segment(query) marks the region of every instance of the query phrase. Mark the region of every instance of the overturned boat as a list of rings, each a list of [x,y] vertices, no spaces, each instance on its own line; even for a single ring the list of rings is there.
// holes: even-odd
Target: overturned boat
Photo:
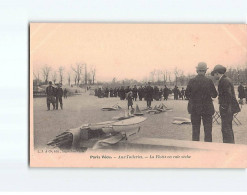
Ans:
[[[88,148],[96,148],[103,147],[108,144],[111,145],[117,143],[122,140],[128,140],[128,137],[138,133],[141,127],[141,123],[147,119],[143,117],[135,117],[137,116],[130,118],[118,121],[107,121],[98,123],[90,124],[85,124],[77,128],[70,129],[57,136],[50,142],[47,145],[54,147],[57,147],[63,150],[67,150],[74,149],[78,151],[84,151]]]

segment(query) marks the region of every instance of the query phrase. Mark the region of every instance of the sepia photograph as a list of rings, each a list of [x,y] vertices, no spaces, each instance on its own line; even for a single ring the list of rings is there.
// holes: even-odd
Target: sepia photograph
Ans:
[[[151,23],[29,23],[29,31],[30,105],[29,154],[31,167],[87,167],[134,168],[247,168],[247,24],[173,24]]]

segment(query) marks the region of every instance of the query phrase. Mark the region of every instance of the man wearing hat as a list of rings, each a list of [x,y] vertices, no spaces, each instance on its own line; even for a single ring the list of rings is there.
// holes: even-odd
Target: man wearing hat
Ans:
[[[198,75],[194,78],[190,80],[186,89],[185,94],[188,99],[189,99],[188,106],[188,111],[191,115],[192,129],[192,140],[195,141],[199,141],[200,139],[200,133],[201,119],[202,119],[204,127],[204,141],[207,142],[212,142],[212,117],[215,111],[213,106],[212,99],[217,97],[217,92],[212,80],[206,77],[205,75],[208,68],[207,69],[207,64],[204,62],[200,62],[196,68],[197,73]]]
[[[47,99],[47,108],[48,112],[50,109],[50,105],[52,102],[53,107],[53,111],[55,108],[55,96],[54,98],[55,94],[55,90],[53,86],[52,87],[52,83],[53,82],[49,81],[49,85],[46,89]]]
[[[221,125],[222,129],[223,143],[234,143],[234,135],[232,127],[233,114],[239,112],[240,112],[240,108],[236,98],[233,85],[230,79],[225,75],[226,69],[224,66],[220,65],[216,65],[211,73],[211,75],[215,77],[216,80],[219,80],[218,89],[219,97],[218,95],[219,103],[219,109],[221,117]]]

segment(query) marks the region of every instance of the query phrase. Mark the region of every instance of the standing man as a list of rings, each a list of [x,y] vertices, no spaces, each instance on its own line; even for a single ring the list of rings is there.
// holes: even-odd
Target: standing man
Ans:
[[[164,100],[168,100],[169,92],[170,94],[169,90],[165,84],[164,92],[163,90]]]
[[[52,103],[53,107],[53,111],[55,108],[55,96],[54,98],[55,94],[55,90],[53,86],[52,87],[52,83],[53,82],[49,81],[49,85],[46,89],[47,101],[47,111],[51,110],[50,109],[50,104]]]
[[[133,96],[134,100],[136,101],[137,100],[137,96],[138,90],[135,84],[133,90],[132,88]]]
[[[183,87],[182,86],[181,95],[182,100],[185,99],[185,91]]]
[[[189,98],[188,107],[188,111],[191,115],[192,129],[192,141],[199,141],[200,139],[200,132],[201,120],[202,118],[204,129],[204,141],[207,142],[212,142],[212,117],[215,111],[213,106],[212,99],[217,97],[217,92],[212,80],[206,77],[205,75],[208,68],[207,69],[207,64],[204,62],[200,62],[196,68],[197,73],[198,75],[194,78],[189,81],[187,88],[185,92],[186,96]]]
[[[62,83],[58,84],[58,87],[56,91],[56,110],[58,110],[58,101],[60,104],[60,108],[63,109],[62,96],[63,98],[63,89],[61,87],[62,84],[60,84]]]
[[[238,96],[240,100],[240,103],[243,104],[243,100],[245,97],[245,92],[243,84],[243,82],[240,82],[240,85],[238,87]]]
[[[177,86],[175,85],[174,89],[173,90],[174,96],[174,100],[178,100],[179,90]]]
[[[146,98],[147,104],[147,108],[151,108],[151,103],[153,100],[153,87],[152,89],[151,84],[152,83],[148,82],[148,87],[147,85],[145,92],[146,90]]]
[[[142,86],[141,86],[138,88],[138,92],[139,100],[142,101],[143,95],[143,90],[144,90]]]
[[[64,98],[67,98],[67,89],[65,87],[64,92]],[[97,95],[97,89],[95,89],[95,94],[97,97],[96,93]]]
[[[234,144],[235,143],[234,139],[234,135],[232,127],[233,114],[239,112],[240,112],[240,108],[235,96],[234,88],[232,83],[230,79],[225,75],[226,69],[224,66],[220,65],[216,65],[211,73],[211,75],[215,77],[215,79],[219,80],[218,89],[219,97],[218,95],[219,103],[219,109],[221,117],[221,123],[222,131],[223,143],[230,143]]]

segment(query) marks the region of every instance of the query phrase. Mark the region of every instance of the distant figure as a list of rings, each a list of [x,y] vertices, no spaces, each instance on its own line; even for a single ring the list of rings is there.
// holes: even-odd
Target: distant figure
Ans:
[[[47,101],[47,109],[49,112],[50,108],[50,104],[54,105],[53,106],[53,111],[55,108],[55,96],[54,98],[55,94],[55,90],[53,86],[52,87],[52,83],[53,82],[49,81],[49,85],[46,89]]]
[[[154,86],[153,94],[153,98],[157,101],[159,100],[159,88],[156,86]]]
[[[66,88],[64,90],[64,98],[67,98],[67,92],[68,92]]]
[[[151,103],[153,100],[153,87],[152,89],[151,84],[152,83],[148,82],[148,85],[145,90],[147,104],[147,108],[151,108]]]
[[[125,98],[125,91],[123,86],[122,85],[119,91],[119,94],[120,100],[124,100]]]
[[[169,90],[165,84],[165,87],[163,91],[164,100],[168,100],[169,92],[170,94]]]
[[[182,100],[185,99],[185,91],[183,87],[181,91],[181,96]]]
[[[144,94],[144,90],[142,86],[141,85],[138,89],[138,93],[139,99],[141,102]]]
[[[63,101],[62,103],[63,89],[61,87],[62,84],[59,84],[57,89],[56,92],[56,110],[58,110],[58,101],[60,104],[60,108],[63,109]]]
[[[101,88],[98,88],[98,93],[97,91],[98,97],[99,98],[103,97],[102,96],[102,92]]]
[[[177,86],[175,85],[174,89],[173,90],[174,96],[174,100],[178,100],[179,92],[179,90]]]
[[[187,106],[189,114],[191,114],[192,132],[192,141],[200,141],[200,132],[201,120],[203,121],[204,131],[204,141],[207,142],[212,142],[212,117],[215,111],[212,99],[217,97],[217,92],[215,87],[213,81],[205,76],[207,69],[207,64],[204,62],[200,62],[196,68],[197,73],[198,75],[194,78],[192,78],[189,82],[185,92],[187,98],[188,97],[189,98],[188,107]]]
[[[133,104],[133,93],[134,92],[130,91],[126,94],[126,98],[128,102],[128,111],[130,106],[132,110],[133,106],[132,108]]]
[[[114,97],[117,97],[118,95],[118,90],[115,86],[114,90],[113,94],[114,92]]]
[[[104,93],[104,97],[107,97],[108,99],[109,95],[109,91],[108,87],[106,87]]]
[[[114,91],[111,87],[110,89],[110,97],[113,97],[114,95]]]
[[[160,88],[159,93],[159,101],[161,101],[162,97],[163,90],[161,89],[163,88]]]
[[[245,91],[243,86],[243,82],[240,82],[240,85],[238,87],[238,96],[240,100],[240,103],[243,104],[243,98],[245,98]]]
[[[134,100],[136,101],[137,100],[137,96],[138,90],[135,84],[133,90],[132,88],[133,96]]]

